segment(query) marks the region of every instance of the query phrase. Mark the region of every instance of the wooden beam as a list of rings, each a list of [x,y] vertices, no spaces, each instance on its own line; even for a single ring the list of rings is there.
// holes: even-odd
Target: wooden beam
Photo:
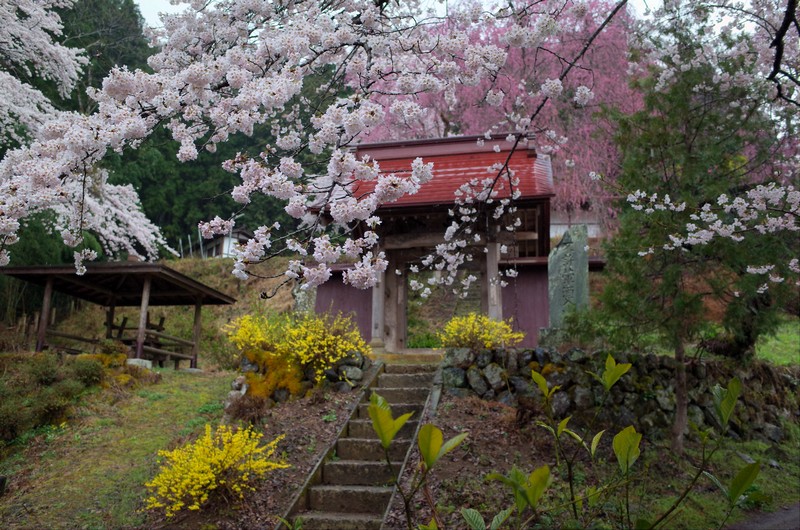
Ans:
[[[387,270],[386,272],[379,273],[379,278],[377,283],[372,289],[372,305],[370,345],[374,348],[384,348],[384,334],[383,332],[385,324],[385,305],[386,275],[395,273]]]
[[[198,296],[195,306],[193,333],[192,358],[190,364],[190,368],[197,368],[197,362],[199,350],[201,331],[201,318],[202,300]]]
[[[46,332],[49,324],[50,311],[53,289],[53,284],[54,280],[52,276],[49,276],[46,282],[38,331],[35,351],[40,352],[44,350]]]
[[[142,293],[140,314],[139,323],[137,330],[136,348],[135,353],[135,358],[141,358],[142,356],[145,339],[145,334],[147,327],[147,317],[151,287],[151,278],[149,275],[144,278]]]
[[[382,243],[382,247],[386,250],[396,250],[416,248],[431,248],[437,245],[445,242],[443,238],[442,234],[430,233],[414,233],[410,234],[394,235],[385,236]]]

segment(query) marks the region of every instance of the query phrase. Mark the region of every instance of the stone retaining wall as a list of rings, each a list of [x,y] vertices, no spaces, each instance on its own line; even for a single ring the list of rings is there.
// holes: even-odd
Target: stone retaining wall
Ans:
[[[601,352],[589,353],[576,348],[563,353],[552,348],[473,351],[469,349],[449,349],[445,352],[443,371],[443,385],[447,393],[461,396],[474,395],[520,407],[528,416],[542,412],[540,394],[531,379],[531,370],[535,369],[544,375],[551,387],[560,386],[553,399],[553,406],[557,419],[572,415],[575,422],[585,421],[594,415],[598,405],[605,403],[599,415],[599,421],[621,428],[631,424],[651,438],[667,436],[675,408],[674,383],[675,359],[649,354],[617,355],[616,361],[633,363],[630,371],[615,385],[607,399],[602,386],[589,374],[602,372],[607,354]],[[778,367],[761,362],[754,362],[746,366],[728,361],[695,360],[687,365],[687,386],[689,390],[688,419],[699,427],[716,426],[711,389],[717,384],[724,386],[736,375],[743,383],[743,394],[733,416],[732,435],[778,442],[784,438],[783,421],[800,422],[800,368]]]

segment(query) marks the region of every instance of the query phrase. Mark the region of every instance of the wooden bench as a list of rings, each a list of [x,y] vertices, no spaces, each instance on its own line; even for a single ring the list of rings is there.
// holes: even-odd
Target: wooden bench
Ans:
[[[87,352],[86,350],[69,346],[65,346],[53,344],[47,344],[54,350],[65,353],[75,355],[85,353],[95,353],[97,345],[101,342],[96,338],[89,338],[49,329],[46,332],[46,336],[56,338],[67,339],[71,341],[87,343],[92,345],[91,352]]]

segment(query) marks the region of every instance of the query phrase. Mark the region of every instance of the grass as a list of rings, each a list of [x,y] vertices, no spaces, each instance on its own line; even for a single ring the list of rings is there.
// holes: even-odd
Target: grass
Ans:
[[[783,322],[774,334],[760,338],[756,346],[756,357],[774,363],[772,364],[783,365],[800,364],[800,317],[787,315]]]
[[[218,423],[221,413],[220,404],[227,393],[233,375],[227,372],[207,373],[185,373],[167,369],[162,372],[162,382],[139,391],[116,403],[109,402],[109,393],[92,395],[77,411],[77,420],[53,433],[37,437],[20,452],[0,462],[0,475],[9,476],[9,489],[0,500],[0,528],[117,528],[141,525],[145,519],[141,510],[146,492],[143,484],[155,474],[158,450],[172,448],[187,437],[201,433],[205,423]]]

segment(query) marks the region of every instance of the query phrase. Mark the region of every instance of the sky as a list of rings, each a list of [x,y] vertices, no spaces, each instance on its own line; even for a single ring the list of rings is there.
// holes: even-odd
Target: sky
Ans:
[[[139,5],[142,14],[148,26],[161,26],[160,20],[158,16],[158,12],[164,12],[173,13],[182,11],[186,8],[186,4],[175,6],[170,4],[169,0],[136,0]],[[657,7],[661,4],[661,0],[630,0],[629,3],[634,9],[639,14],[643,13],[647,4],[652,8]]]

